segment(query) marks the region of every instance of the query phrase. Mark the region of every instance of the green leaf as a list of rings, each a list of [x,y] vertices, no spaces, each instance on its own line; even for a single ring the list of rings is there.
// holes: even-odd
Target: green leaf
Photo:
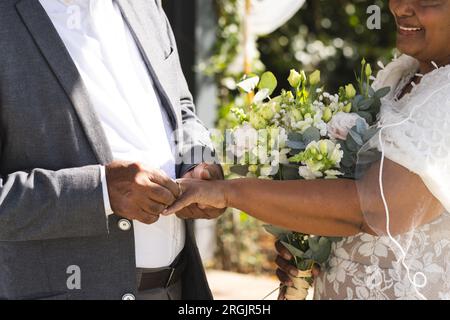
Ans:
[[[260,79],[258,76],[255,76],[248,78],[238,83],[237,82],[237,87],[241,88],[244,91],[248,93],[253,91],[259,83]]]
[[[341,161],[341,165],[344,167],[348,167],[349,168],[354,166],[355,162],[355,160],[350,151],[346,152],[344,152],[344,155]]]
[[[266,231],[274,236],[279,239],[283,237],[287,234],[290,234],[291,232],[286,230],[282,228],[271,225],[263,225],[263,227]]]
[[[313,141],[319,141],[321,137],[320,132],[320,130],[314,127],[309,127],[303,134],[303,142],[307,145]]]
[[[319,237],[314,236],[312,236],[308,238],[308,240],[309,246],[312,251],[316,251],[319,250],[320,246],[319,245]]]
[[[230,169],[231,172],[241,176],[246,176],[249,171],[248,169],[248,165],[233,165],[235,166],[231,166]]]
[[[354,153],[358,152],[359,148],[359,146],[353,138],[349,135],[347,137],[346,144],[346,148],[347,146],[348,150]]]
[[[367,124],[364,120],[360,119],[359,118],[356,122],[356,126],[353,128],[358,134],[363,135],[367,130]]]
[[[284,180],[298,180],[300,179],[299,172],[299,166],[297,165],[282,164],[280,165],[281,171],[281,179]]]
[[[288,140],[293,141],[303,141],[303,137],[302,134],[301,134],[297,132],[290,132],[288,135]]]
[[[275,76],[272,72],[265,72],[261,77],[261,79],[258,85],[258,87],[261,91],[263,89],[268,89],[269,91],[268,95],[270,96],[276,88],[278,83],[277,84],[277,80]]]
[[[366,142],[368,141],[376,135],[379,130],[379,128],[375,127],[371,127],[365,132],[363,136],[363,140]]]
[[[312,259],[316,262],[320,264],[321,264],[325,263],[328,259],[330,255],[331,251],[331,243],[329,246],[325,247],[319,247],[321,248],[317,251],[313,251],[312,255]]]
[[[286,242],[282,241],[281,242],[288,250],[292,255],[298,258],[303,258],[304,256],[304,252],[290,244]]]
[[[372,98],[371,98],[364,100],[359,106],[359,110],[364,111],[366,111],[370,109],[373,104],[375,100]]]
[[[305,149],[306,146],[304,142],[300,141],[298,141],[288,140],[286,143],[287,147],[297,150],[301,150]]]
[[[355,112],[357,112],[359,109],[359,104],[360,104],[362,100],[364,100],[363,96],[359,95],[355,96],[355,97],[352,102],[352,110],[350,111]]]
[[[375,92],[373,96],[378,99],[380,99],[387,95],[391,90],[391,88],[389,87],[384,87],[380,89]]]
[[[373,117],[371,113],[364,111],[358,111],[357,114],[364,118],[368,124],[371,124],[373,121]]]
[[[355,131],[351,129],[350,131],[349,129],[349,133],[348,131],[350,137],[355,141],[357,145],[362,146],[364,143],[362,137]]]

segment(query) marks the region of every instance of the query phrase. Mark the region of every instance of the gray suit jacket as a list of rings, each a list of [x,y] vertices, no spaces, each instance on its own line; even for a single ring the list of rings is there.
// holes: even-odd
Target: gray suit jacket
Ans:
[[[113,215],[106,221],[101,187],[100,166],[113,160],[107,140],[75,66],[46,13],[37,0],[1,0],[0,5],[0,299],[121,299],[125,293],[136,293],[135,259],[133,230],[121,231],[118,226],[119,217]],[[173,35],[159,0],[117,0],[126,21],[131,29],[157,88],[158,93],[175,129],[182,129],[184,142],[182,150],[189,153],[192,148],[211,148],[207,132],[195,115],[192,99],[182,72]],[[183,293],[184,299],[210,299],[211,295],[195,241],[191,222],[187,222],[186,250],[188,262]],[[81,289],[68,289],[67,282],[73,265],[79,266],[81,274]],[[192,163],[182,163],[176,167],[179,176],[192,167]]]

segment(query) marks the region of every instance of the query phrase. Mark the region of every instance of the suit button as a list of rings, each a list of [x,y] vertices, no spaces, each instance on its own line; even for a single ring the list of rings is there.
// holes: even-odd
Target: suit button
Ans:
[[[133,294],[129,293],[126,294],[125,293],[122,297],[122,300],[136,300],[135,296]]]
[[[120,230],[125,231],[127,231],[131,229],[131,222],[129,220],[125,219],[120,219],[118,222],[118,226]]]

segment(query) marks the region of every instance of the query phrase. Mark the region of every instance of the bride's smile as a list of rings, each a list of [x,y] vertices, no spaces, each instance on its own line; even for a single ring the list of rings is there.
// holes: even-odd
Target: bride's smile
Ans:
[[[450,63],[450,47],[449,43],[450,35],[450,23],[449,19],[450,13],[450,5],[448,0],[390,0],[389,5],[390,9],[395,18],[397,25],[397,48],[403,53],[414,57],[421,63],[420,72],[424,74],[430,71],[434,68],[431,62],[435,62],[439,67]]]

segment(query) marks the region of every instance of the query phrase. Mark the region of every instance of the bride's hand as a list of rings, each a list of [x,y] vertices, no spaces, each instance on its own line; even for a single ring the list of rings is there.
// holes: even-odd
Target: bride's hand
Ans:
[[[211,207],[219,209],[223,209],[227,207],[227,195],[225,189],[226,181],[218,180],[211,181],[195,179],[181,179],[177,180],[181,190],[181,194],[175,202],[163,212],[163,215],[168,215],[175,214],[179,211],[193,204],[205,207]]]

